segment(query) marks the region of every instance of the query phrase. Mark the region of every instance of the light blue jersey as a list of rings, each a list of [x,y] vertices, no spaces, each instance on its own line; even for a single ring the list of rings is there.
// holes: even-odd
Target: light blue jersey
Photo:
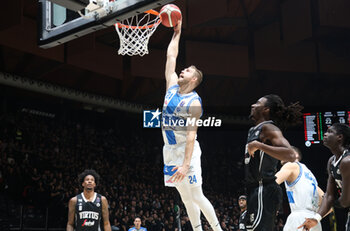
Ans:
[[[141,229],[136,229],[136,227],[133,227],[128,230],[129,231],[147,231],[147,228],[141,227],[139,228]]]
[[[179,94],[179,85],[174,85],[169,88],[166,93],[163,106],[162,119],[162,132],[165,145],[176,145],[186,143],[186,133],[187,135],[186,125],[187,119],[190,118],[189,112],[189,108],[191,104],[194,100],[198,100],[202,105],[201,99],[197,93],[193,91],[187,94]]]
[[[298,229],[298,228],[305,220],[305,218],[311,218],[315,215],[318,208],[319,196],[317,190],[317,183],[316,179],[312,173],[304,164],[297,162],[299,166],[300,171],[297,179],[289,184],[285,181],[286,190],[291,211],[291,213],[288,217],[285,225],[282,231],[302,231],[302,228]],[[320,221],[317,225],[310,229],[310,231],[322,231],[322,227]]]
[[[289,184],[285,181],[286,190],[291,210],[291,212],[298,210],[307,210],[311,211],[316,212],[318,208],[319,196],[317,190],[317,181],[312,173],[304,164],[297,162],[300,168],[300,172],[296,180]]]

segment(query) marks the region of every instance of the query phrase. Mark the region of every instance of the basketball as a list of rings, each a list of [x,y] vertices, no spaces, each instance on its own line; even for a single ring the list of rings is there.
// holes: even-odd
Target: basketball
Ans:
[[[181,11],[176,5],[172,4],[168,4],[164,6],[163,6],[160,11],[160,16],[162,24],[167,27],[172,27],[176,26],[178,21],[181,20],[182,16]]]

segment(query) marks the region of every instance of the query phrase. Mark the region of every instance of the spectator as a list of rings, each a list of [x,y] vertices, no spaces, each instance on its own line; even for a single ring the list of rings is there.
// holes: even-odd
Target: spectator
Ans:
[[[134,222],[134,227],[131,228],[127,231],[147,231],[147,228],[141,226],[141,218],[139,217],[135,217]]]
[[[161,231],[165,229],[176,229],[174,223],[174,192],[163,187],[163,179],[158,165],[147,160],[156,160],[162,150],[153,147],[161,144],[155,144],[154,138],[147,142],[147,137],[128,133],[122,135],[118,129],[111,129],[109,123],[107,128],[99,124],[94,125],[84,122],[84,116],[79,118],[79,124],[69,121],[37,117],[22,113],[19,121],[11,120],[21,127],[22,135],[22,140],[15,142],[11,135],[12,125],[3,125],[8,129],[0,128],[0,140],[2,141],[0,151],[0,169],[2,176],[4,190],[13,198],[32,206],[60,204],[63,208],[58,211],[49,210],[49,227],[56,228],[64,228],[66,224],[66,212],[68,208],[68,199],[80,193],[75,175],[87,168],[97,167],[96,169],[103,177],[98,187],[98,192],[106,196],[111,206],[109,211],[111,224],[116,226],[122,231],[126,231],[133,223],[133,218],[139,215],[143,222],[142,226],[151,231]],[[209,200],[215,202],[214,206],[220,222],[223,221],[230,230],[239,214],[239,208],[235,199],[237,195],[236,189],[242,184],[235,178],[243,178],[243,172],[237,167],[231,172],[236,180],[229,187],[220,184],[221,176],[212,171],[207,171],[203,173],[207,183],[202,186]],[[235,155],[224,155],[231,152],[220,147],[218,154],[220,158],[216,157],[217,151],[214,147],[206,146],[205,162],[201,164],[203,168],[212,167],[211,163],[227,169],[232,169],[230,164],[236,162]],[[182,231],[193,231],[182,203],[180,204],[180,217]],[[203,219],[203,230],[209,224]],[[137,169],[137,178],[134,171],[132,169]],[[57,220],[57,216],[63,218]]]

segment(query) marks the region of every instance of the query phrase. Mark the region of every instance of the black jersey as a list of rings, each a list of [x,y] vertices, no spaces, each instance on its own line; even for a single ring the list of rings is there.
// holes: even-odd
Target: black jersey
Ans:
[[[251,158],[247,150],[247,146],[246,145],[245,154],[245,178],[247,187],[251,187],[258,186],[260,180],[265,183],[272,182],[275,180],[275,174],[277,170],[278,160],[274,158],[260,150],[257,150],[254,155],[255,156]],[[265,121],[250,129],[248,133],[247,144],[255,140],[262,142],[259,138],[264,124],[273,124],[273,121]]]
[[[246,223],[246,218],[247,210],[246,210],[242,212],[239,218],[239,229],[237,230],[242,231],[246,231],[246,225],[245,227]]]
[[[94,198],[91,202],[86,200],[82,192],[81,194],[77,195],[77,201],[75,209],[75,213],[76,231],[99,231],[100,229],[100,223],[102,215],[102,202],[101,195],[96,193],[95,194]]]
[[[330,170],[331,174],[335,180],[339,195],[337,196],[340,196],[342,189],[342,177],[340,173],[339,166],[342,159],[349,155],[350,155],[350,151],[345,149],[341,157],[336,161],[334,157],[333,161],[331,163]]]

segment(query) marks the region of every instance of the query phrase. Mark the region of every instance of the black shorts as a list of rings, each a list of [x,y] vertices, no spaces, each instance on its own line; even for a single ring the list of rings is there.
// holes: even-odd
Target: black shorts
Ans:
[[[273,231],[274,229],[276,216],[281,204],[282,198],[282,190],[280,186],[274,181],[268,184],[261,184],[257,187],[248,189],[246,224],[246,230],[263,231]]]

